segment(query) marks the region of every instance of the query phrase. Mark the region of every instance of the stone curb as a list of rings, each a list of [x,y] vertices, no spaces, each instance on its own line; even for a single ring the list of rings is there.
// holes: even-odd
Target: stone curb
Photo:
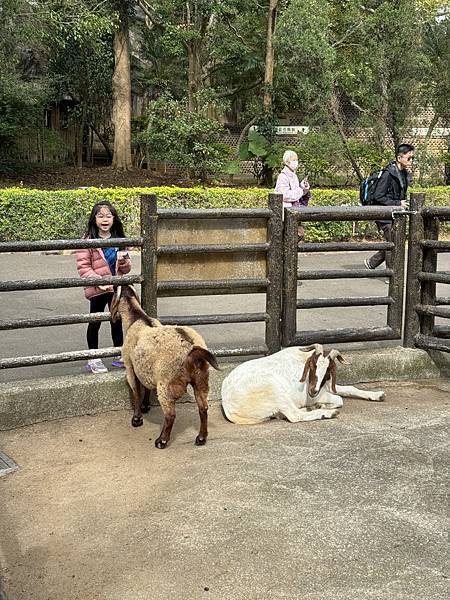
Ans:
[[[44,421],[124,409],[130,407],[130,395],[124,372],[111,372],[100,375],[81,375],[40,379],[29,381],[0,384],[0,430],[7,430]],[[430,354],[422,350],[397,347],[377,350],[345,351],[346,360],[351,361],[351,365],[338,365],[338,382],[345,385],[368,382],[436,378],[450,375],[450,357],[441,353]],[[210,370],[210,402],[220,401],[220,388],[224,378],[238,363],[222,363],[220,371]],[[181,402],[195,402],[192,394],[187,394]]]

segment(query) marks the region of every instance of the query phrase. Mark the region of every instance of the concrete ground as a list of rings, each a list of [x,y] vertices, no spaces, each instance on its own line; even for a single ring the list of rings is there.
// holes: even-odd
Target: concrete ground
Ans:
[[[89,312],[89,304],[85,299],[81,287],[67,289],[11,292],[1,294],[0,319],[41,318],[49,316]],[[86,349],[86,324],[5,331],[1,332],[0,358],[79,350]],[[160,316],[174,316],[222,313],[260,312],[265,311],[265,296],[261,294],[244,294],[231,296],[208,296],[158,299],[158,312]],[[0,254],[0,280],[12,280],[69,277],[77,277],[74,255],[25,254]],[[382,306],[367,307],[331,308],[298,311],[298,330],[323,329],[328,328],[382,326],[386,325],[386,307]],[[298,298],[382,295],[388,294],[388,287],[382,278],[340,279],[324,281],[305,281],[298,290]],[[211,347],[218,346],[238,347],[242,345],[262,344],[264,340],[264,323],[241,323],[224,325],[210,325],[197,327]],[[311,270],[332,268],[351,271],[362,267],[364,258],[370,256],[369,252],[299,254],[299,263],[302,269]],[[83,362],[74,362],[6,370],[0,371],[0,383],[45,377],[83,373]],[[398,345],[398,341],[389,341],[340,345],[340,349],[349,348],[356,349]],[[100,347],[108,347],[112,345],[108,323],[103,323],[100,330]],[[438,270],[450,270],[450,254],[440,254],[438,258]],[[140,257],[136,255],[132,256],[133,273],[140,273]],[[437,295],[448,296],[447,286],[438,283]],[[110,359],[105,359],[105,364],[110,365]]]
[[[361,386],[386,390],[387,401],[381,404],[348,399],[336,420],[296,424],[275,420],[256,426],[236,426],[224,420],[217,402],[210,409],[210,435],[206,447],[193,446],[199,420],[193,404],[180,405],[171,443],[165,451],[153,447],[162,420],[160,409],[154,406],[140,429],[130,428],[130,411],[124,410],[33,425],[1,433],[0,448],[18,463],[19,470],[0,479],[0,570],[8,600],[301,600],[443,600],[449,597],[446,487],[448,483],[448,439],[446,430],[450,387],[448,379]]]

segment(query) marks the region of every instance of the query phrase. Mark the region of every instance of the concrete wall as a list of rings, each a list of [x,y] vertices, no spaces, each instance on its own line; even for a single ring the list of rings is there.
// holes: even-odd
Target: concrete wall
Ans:
[[[158,258],[157,274],[159,280],[200,280],[262,278],[266,276],[266,260],[265,253],[235,252],[237,253],[214,253],[209,255],[204,253],[163,255]],[[220,218],[222,219],[161,219],[158,224],[158,246],[185,244],[193,245],[200,244],[227,244],[260,243],[266,242],[266,223],[264,219],[247,218],[237,219]]]

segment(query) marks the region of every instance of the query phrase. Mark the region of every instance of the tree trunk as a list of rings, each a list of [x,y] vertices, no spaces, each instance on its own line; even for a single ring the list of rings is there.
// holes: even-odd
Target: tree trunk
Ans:
[[[274,55],[273,38],[276,22],[278,0],[270,0],[269,7],[268,24],[267,29],[266,48],[265,71],[264,86],[263,107],[265,112],[270,112],[272,105],[272,93],[273,83],[274,61]]]
[[[113,111],[114,139],[114,146],[112,168],[120,170],[128,170],[132,169],[131,147],[131,85],[130,62],[129,37],[128,21],[126,16],[122,16],[120,23],[119,29],[114,36],[114,50],[115,64],[112,82],[113,94]]]
[[[386,75],[383,71],[380,75],[380,88],[381,94],[380,123],[378,133],[378,139],[379,147],[382,148],[386,143],[386,138],[388,129],[389,119],[389,112],[388,89],[388,80]]]
[[[101,134],[92,121],[89,121],[89,125],[93,132],[95,133],[102,144],[107,154],[109,160],[112,160],[112,152],[110,148],[108,143],[102,134]]]
[[[189,112],[197,112],[199,107],[196,95],[200,90],[202,86],[202,70],[200,54],[201,50],[201,45],[198,40],[192,40],[188,45],[187,49],[188,53],[188,108]]]

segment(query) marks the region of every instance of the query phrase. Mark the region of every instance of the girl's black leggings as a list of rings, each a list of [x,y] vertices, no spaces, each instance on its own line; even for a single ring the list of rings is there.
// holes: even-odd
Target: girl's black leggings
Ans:
[[[113,293],[106,293],[94,297],[90,299],[90,313],[103,312],[107,305],[110,309]],[[88,324],[87,333],[87,341],[89,349],[98,349],[98,345],[99,331],[101,323],[100,321],[96,322],[92,322]],[[111,333],[114,346],[123,346],[123,338],[122,323],[119,319],[116,323],[111,322]]]

